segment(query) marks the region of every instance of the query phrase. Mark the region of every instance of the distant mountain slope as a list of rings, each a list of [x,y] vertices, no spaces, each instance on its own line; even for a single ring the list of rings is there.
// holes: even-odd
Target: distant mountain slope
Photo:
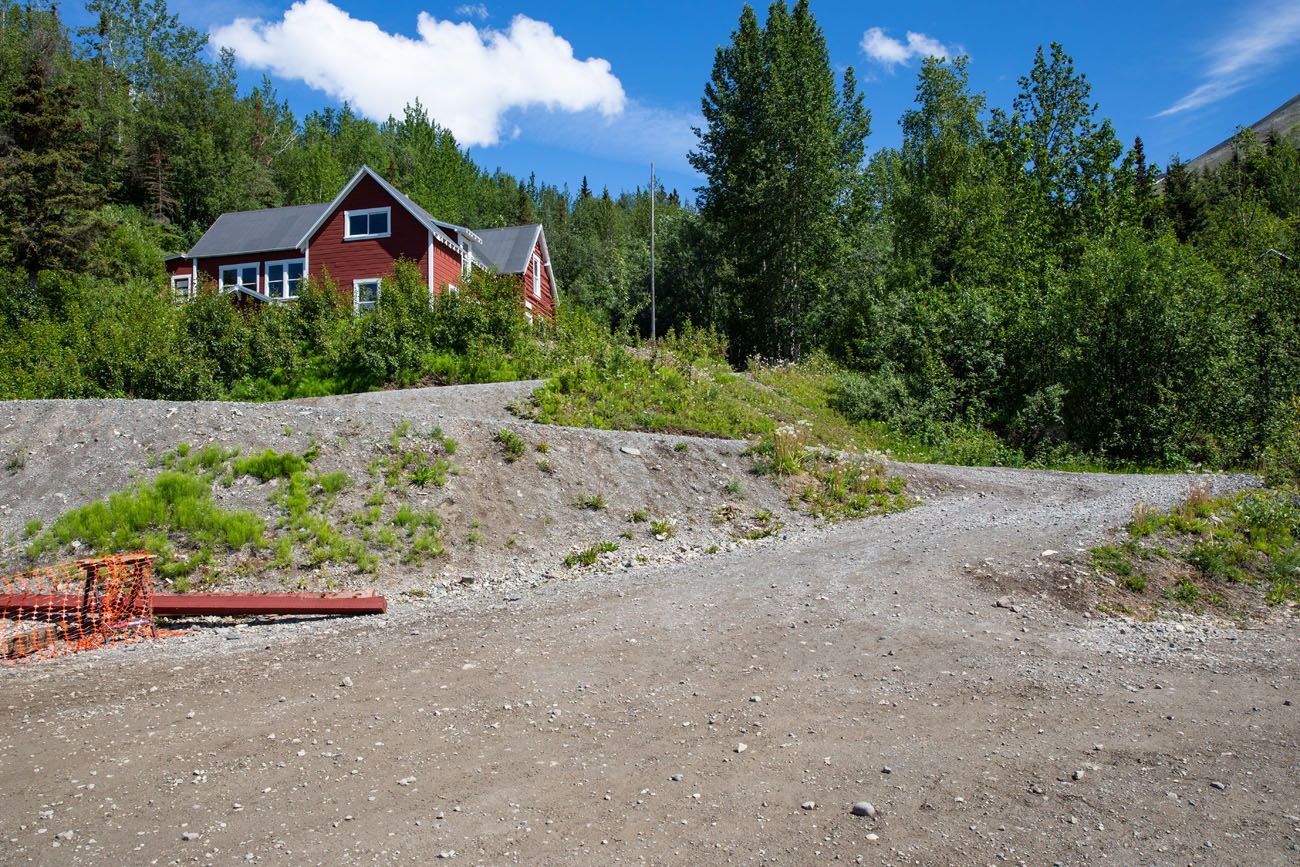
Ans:
[[[1284,134],[1300,126],[1300,94],[1297,94],[1265,117],[1249,127],[1261,141],[1274,129]],[[1209,150],[1188,162],[1187,167],[1195,169],[1206,169],[1211,168],[1225,161],[1231,156],[1234,134]]]

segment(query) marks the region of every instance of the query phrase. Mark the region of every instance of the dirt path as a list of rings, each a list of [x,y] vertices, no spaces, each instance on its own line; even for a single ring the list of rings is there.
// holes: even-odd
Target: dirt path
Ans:
[[[1294,864],[1300,856],[1300,725],[1296,709],[1300,654],[1294,630],[1275,625],[1244,631],[1203,625],[1100,622],[1023,591],[1014,611],[992,605],[998,591],[969,577],[968,563],[1013,575],[1022,587],[1049,587],[1039,555],[1050,547],[1067,555],[1143,501],[1170,502],[1187,488],[1180,477],[1117,477],[931,468],[962,489],[905,514],[795,536],[785,545],[746,549],[704,561],[552,583],[534,590],[466,593],[439,607],[401,609],[383,620],[286,632],[249,627],[0,673],[0,839],[5,863],[482,863],[1121,863]],[[875,819],[848,814],[858,799],[874,803]]]

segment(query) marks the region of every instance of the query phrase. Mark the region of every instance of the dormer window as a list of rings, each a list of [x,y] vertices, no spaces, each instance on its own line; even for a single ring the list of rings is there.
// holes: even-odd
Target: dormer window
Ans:
[[[391,233],[391,207],[345,211],[345,240],[357,240],[389,237]]]

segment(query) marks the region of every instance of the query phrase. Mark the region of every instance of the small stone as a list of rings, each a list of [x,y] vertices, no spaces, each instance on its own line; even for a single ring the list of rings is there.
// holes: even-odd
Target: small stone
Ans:
[[[735,753],[744,753],[747,749],[747,744],[742,742],[737,744],[735,748]]]
[[[892,768],[889,766],[884,766],[881,770],[881,774],[892,774]]]
[[[64,840],[70,840],[74,838],[75,834],[74,830],[66,830],[55,835],[57,839]]]
[[[670,780],[674,782],[681,782],[685,779],[682,773],[676,773],[670,776]]]
[[[1076,769],[1073,773],[1072,777],[1074,781],[1078,782],[1083,780],[1084,776],[1084,771],[1081,769]]]
[[[1210,784],[1211,787],[1217,790],[1222,791],[1226,789],[1226,785],[1220,781],[1212,781]]]
[[[199,839],[200,835],[196,832],[183,832],[181,835],[181,840],[189,842],[194,841]]]
[[[995,606],[996,607],[1007,609],[1012,609],[1014,606],[1014,602],[1011,596],[1002,596],[997,599]]]
[[[864,801],[854,802],[851,808],[852,815],[864,817],[874,818],[877,812],[875,806],[870,802]]]
[[[350,688],[353,686],[353,682],[351,678],[346,676],[340,681],[340,686],[346,688]]]
[[[813,810],[817,807],[815,801],[809,800],[801,803],[801,808],[808,811]]]
[[[408,786],[416,781],[416,777],[405,777],[397,781],[399,786],[403,786],[404,787]]]
[[[621,446],[620,451],[624,454],[632,456],[640,456],[641,452],[637,449],[633,447],[627,446]]]
[[[868,833],[866,836],[866,840],[873,842],[878,840],[879,838],[878,834],[874,833]]]
[[[761,702],[761,696],[757,695],[753,695],[748,698],[751,703],[757,703]]]

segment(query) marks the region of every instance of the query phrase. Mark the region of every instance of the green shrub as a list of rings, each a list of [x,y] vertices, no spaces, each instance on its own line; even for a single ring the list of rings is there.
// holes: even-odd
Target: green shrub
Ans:
[[[519,435],[508,429],[502,428],[495,434],[494,441],[500,445],[507,462],[511,464],[524,455],[527,450],[527,444]]]
[[[597,493],[592,495],[584,495],[573,503],[576,508],[595,511],[604,510],[607,504],[604,498]]]
[[[287,479],[307,468],[308,463],[303,457],[290,453],[279,453],[269,448],[261,453],[234,460],[233,467],[235,476],[252,476],[263,482],[278,478]]]
[[[569,554],[563,561],[566,567],[571,567],[579,565],[587,566],[594,565],[601,554],[617,551],[619,547],[616,543],[606,541],[597,543],[583,550]]]
[[[1273,487],[1289,486],[1300,490],[1300,395],[1291,398],[1279,413],[1262,458],[1262,466],[1265,483]]]

